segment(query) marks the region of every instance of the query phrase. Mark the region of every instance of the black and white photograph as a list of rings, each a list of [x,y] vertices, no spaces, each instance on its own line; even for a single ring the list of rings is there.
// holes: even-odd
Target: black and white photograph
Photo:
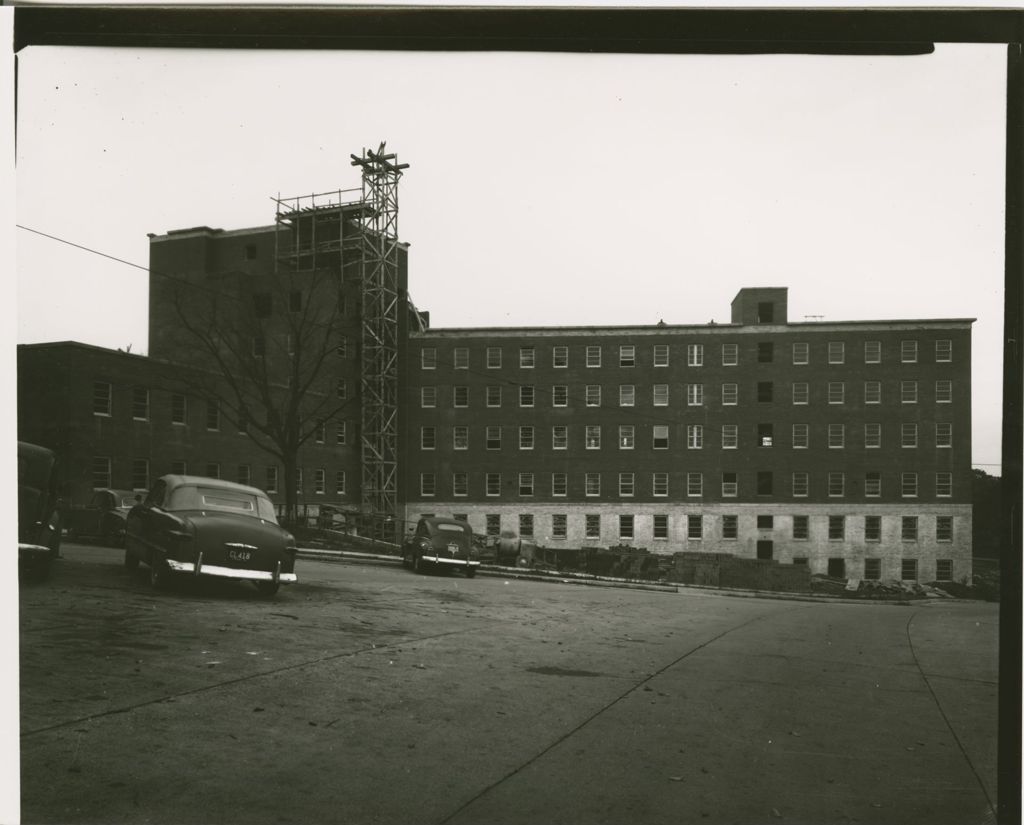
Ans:
[[[15,110],[9,371],[18,448],[18,567],[3,608],[16,654],[0,719],[10,771],[0,821],[33,825],[530,825],[1007,824],[1019,815],[1019,713],[1006,715],[1006,689],[1021,680],[1004,647],[1021,633],[1007,605],[1019,605],[1020,535],[1008,526],[1021,466],[1005,467],[1005,387],[1006,283],[1020,249],[1007,240],[1021,168],[1008,98],[1020,100],[1020,47],[991,37],[937,39],[900,16],[905,38],[879,35],[884,14],[821,28],[835,18],[667,14],[517,16],[511,11],[354,13],[137,10],[136,15],[37,10],[15,20],[10,110]]]

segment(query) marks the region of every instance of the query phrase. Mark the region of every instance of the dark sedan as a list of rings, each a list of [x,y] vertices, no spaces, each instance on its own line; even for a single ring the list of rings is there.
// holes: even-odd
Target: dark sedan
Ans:
[[[130,490],[100,489],[95,491],[87,505],[74,507],[65,513],[64,528],[69,539],[74,540],[86,537],[96,539],[105,544],[117,547],[124,546],[125,528],[128,512],[142,497]]]
[[[413,534],[408,537],[402,547],[403,565],[412,567],[416,572],[422,572],[429,566],[441,569],[461,569],[467,577],[473,577],[480,563],[478,553],[473,541],[472,529],[467,522],[451,518],[433,517],[422,517],[418,522]]]
[[[158,588],[166,587],[173,577],[180,575],[206,576],[252,581],[262,595],[272,596],[281,583],[296,582],[294,568],[296,552],[295,538],[278,524],[272,503],[259,489],[217,479],[191,476],[167,475],[158,480],[142,503],[132,508],[128,516],[124,566],[134,570],[141,560],[149,566],[151,583]]]
[[[18,551],[19,575],[28,578],[44,578],[48,575],[51,561],[60,554],[61,531],[57,492],[57,463],[55,454],[47,448],[18,441]]]

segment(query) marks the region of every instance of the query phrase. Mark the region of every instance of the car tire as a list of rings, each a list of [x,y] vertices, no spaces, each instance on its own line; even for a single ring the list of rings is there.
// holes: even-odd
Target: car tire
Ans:
[[[139,558],[126,549],[124,556],[124,568],[130,572],[134,572],[139,566]]]
[[[260,595],[266,598],[274,597],[279,589],[279,582],[269,581],[259,581],[254,583],[257,590]]]
[[[171,583],[172,573],[164,558],[160,556],[154,556],[150,563],[150,583],[154,590],[167,590]]]
[[[473,578],[476,574],[476,569],[472,567],[466,567],[465,574],[466,578]]]

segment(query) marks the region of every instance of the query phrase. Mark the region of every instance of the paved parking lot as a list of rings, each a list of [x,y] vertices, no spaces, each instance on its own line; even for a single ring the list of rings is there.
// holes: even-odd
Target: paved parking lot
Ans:
[[[195,582],[167,594],[151,592],[143,570],[129,576],[115,550],[70,545],[49,582],[23,588],[20,605],[22,816],[24,823],[617,823],[966,823],[994,821],[998,606],[944,601],[902,606],[734,598],[693,590],[668,593],[522,581],[497,577],[417,576],[399,566],[301,561],[299,582],[268,602],[246,584]]]

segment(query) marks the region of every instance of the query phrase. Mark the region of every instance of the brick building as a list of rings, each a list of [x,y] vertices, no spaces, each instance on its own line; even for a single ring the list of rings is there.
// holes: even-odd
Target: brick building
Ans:
[[[465,515],[478,533],[510,530],[548,547],[634,545],[656,552],[702,551],[809,564],[812,572],[872,579],[960,579],[971,576],[970,319],[789,323],[786,288],[742,289],[732,304],[731,323],[694,326],[432,329],[409,334],[409,379],[405,385],[404,468],[407,519],[424,512]]]

